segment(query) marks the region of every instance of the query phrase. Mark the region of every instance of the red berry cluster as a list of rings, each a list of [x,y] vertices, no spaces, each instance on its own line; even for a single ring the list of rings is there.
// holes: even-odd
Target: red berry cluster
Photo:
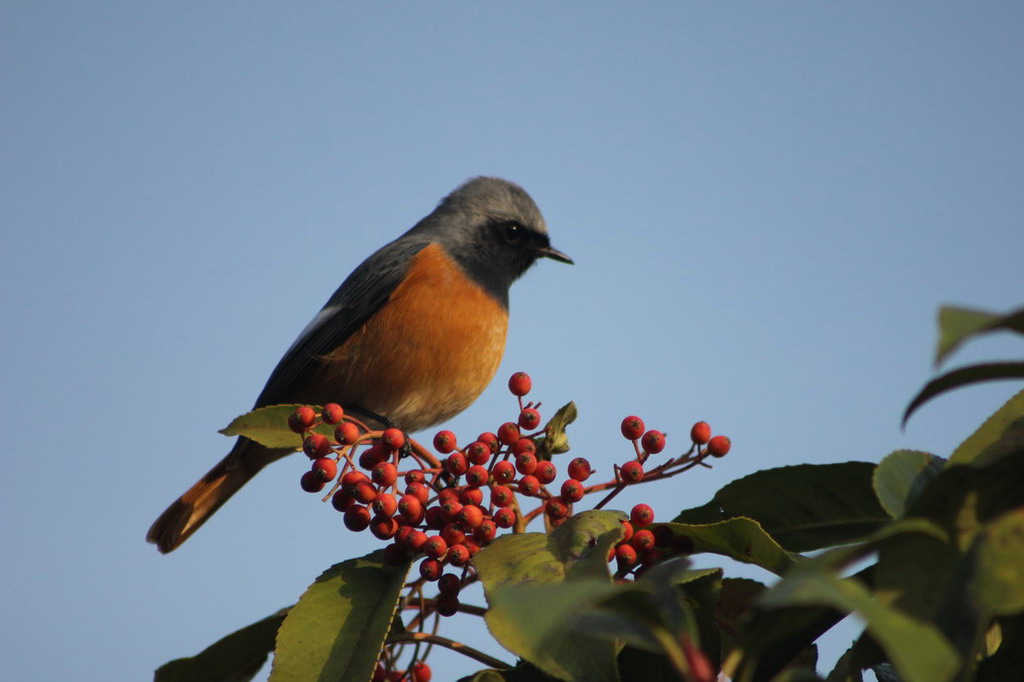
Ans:
[[[424,618],[431,613],[449,617],[460,610],[459,594],[464,586],[477,579],[470,560],[504,528],[522,533],[530,521],[543,514],[548,529],[559,525],[571,517],[573,506],[591,492],[610,491],[594,508],[601,508],[628,485],[669,477],[726,454],[731,444],[725,436],[712,437],[708,424],[700,421],[691,428],[691,450],[651,468],[649,458],[665,451],[666,435],[658,430],[646,430],[642,419],[629,415],[621,423],[621,434],[633,443],[635,458],[615,467],[612,480],[585,486],[594,469],[586,458],[576,457],[566,465],[567,478],[556,487],[558,468],[538,446],[542,441],[540,403],[522,402],[533,386],[527,373],[516,372],[507,385],[518,402],[518,416],[460,448],[455,434],[445,429],[433,436],[433,452],[394,427],[376,432],[332,402],[318,412],[310,406],[299,406],[289,418],[289,428],[303,436],[302,448],[312,463],[299,482],[305,492],[320,493],[331,484],[323,499],[343,514],[344,525],[355,532],[366,530],[385,542],[385,560],[397,566],[417,557],[419,578],[411,584],[408,603],[420,611],[407,628],[421,627]],[[674,537],[668,526],[654,526],[654,512],[647,504],[637,504],[624,524],[625,538],[610,552],[609,561],[617,561],[619,577],[643,569],[668,555],[693,551],[689,538]],[[414,662],[402,671],[395,665],[398,655],[386,646],[375,680],[430,680],[430,668],[414,654]],[[438,596],[427,600],[422,593],[426,584],[437,582]],[[519,503],[534,498],[537,506],[526,512]],[[324,426],[333,427],[333,440],[326,435]]]
[[[419,555],[418,572],[424,582],[438,582],[439,595],[432,608],[441,615],[453,615],[459,608],[458,594],[472,576],[469,565],[471,557],[494,539],[500,529],[522,528],[534,517],[544,512],[550,525],[558,525],[570,516],[572,506],[588,492],[583,483],[593,471],[589,462],[580,456],[568,464],[568,477],[557,490],[550,488],[558,476],[557,465],[537,452],[537,439],[541,422],[540,404],[522,402],[531,389],[531,379],[526,373],[516,372],[509,381],[509,389],[519,402],[518,421],[502,423],[496,431],[482,433],[471,443],[459,449],[454,432],[441,430],[432,438],[435,455],[393,427],[375,433],[335,404],[325,405],[318,416],[314,408],[299,406],[288,421],[292,430],[304,435],[303,450],[313,462],[300,479],[302,489],[317,494],[333,481],[326,497],[343,516],[345,527],[357,532],[368,529],[379,539],[392,541],[385,547],[386,559],[395,566]],[[536,498],[540,505],[525,515],[519,505],[520,497]],[[334,442],[315,430],[320,424],[335,425]],[[457,571],[445,574],[448,567]]]

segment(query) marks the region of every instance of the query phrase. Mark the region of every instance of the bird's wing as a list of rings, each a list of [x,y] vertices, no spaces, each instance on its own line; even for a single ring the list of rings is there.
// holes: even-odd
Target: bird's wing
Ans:
[[[383,247],[368,258],[349,275],[288,349],[273,371],[256,402],[255,407],[292,402],[291,387],[305,384],[306,374],[319,366],[318,358],[329,353],[343,343],[385,304],[392,293],[405,277],[413,255],[427,245],[426,241],[405,238],[394,241]]]

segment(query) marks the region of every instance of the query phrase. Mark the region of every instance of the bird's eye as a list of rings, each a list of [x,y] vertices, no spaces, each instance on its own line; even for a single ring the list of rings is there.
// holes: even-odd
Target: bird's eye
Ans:
[[[526,239],[526,230],[522,225],[513,221],[504,223],[502,230],[502,235],[506,243],[510,245],[519,245]]]

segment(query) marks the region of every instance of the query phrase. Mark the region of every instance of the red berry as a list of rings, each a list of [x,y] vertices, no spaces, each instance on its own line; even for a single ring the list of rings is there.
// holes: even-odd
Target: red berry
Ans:
[[[652,430],[645,433],[642,438],[641,444],[644,450],[650,454],[658,454],[665,448],[666,440],[664,434],[660,431]]]
[[[466,455],[471,463],[481,465],[486,464],[490,459],[492,452],[491,448],[486,444],[480,441],[475,441],[466,448]]]
[[[500,446],[497,436],[493,433],[489,432],[484,432],[476,440],[486,445],[492,453],[498,450]]]
[[[523,452],[515,456],[515,467],[518,472],[524,475],[533,474],[537,467],[537,460],[534,454],[530,452]]]
[[[453,573],[448,573],[441,576],[438,585],[439,592],[444,595],[456,595],[461,591],[462,583],[461,579]]]
[[[545,485],[552,482],[557,476],[557,467],[550,461],[539,461],[534,473],[534,475],[540,484]]]
[[[577,480],[571,478],[563,481],[561,488],[561,496],[565,502],[571,503],[576,502],[582,499],[585,493],[583,485]]]
[[[636,550],[630,544],[620,544],[614,549],[617,565],[621,568],[630,568],[637,564],[638,558]]]
[[[447,454],[456,449],[456,438],[454,433],[448,430],[439,431],[434,437],[433,442],[435,450],[442,454]]]
[[[442,565],[437,559],[428,557],[420,561],[419,568],[420,575],[425,579],[429,581],[435,581],[439,579],[443,570]]]
[[[473,538],[482,544],[486,544],[493,540],[496,534],[497,530],[496,524],[491,519],[484,519],[473,531]]]
[[[452,545],[449,549],[446,559],[447,562],[454,566],[464,566],[469,560],[472,553],[469,547],[470,538],[467,538],[463,543]]]
[[[371,503],[376,497],[378,492],[375,486],[371,483],[367,481],[362,481],[356,485],[353,496],[358,502],[365,504]]]
[[[354,504],[345,511],[343,519],[345,526],[350,530],[357,532],[364,530],[368,527],[371,520],[371,516],[369,510],[362,505]]]
[[[637,551],[643,553],[654,549],[655,545],[655,539],[653,533],[649,530],[644,529],[635,531],[630,543]]]
[[[565,518],[568,514],[568,508],[566,504],[557,498],[551,498],[546,501],[545,506],[545,513],[552,519],[558,519]]]
[[[354,494],[360,483],[368,482],[368,477],[363,473],[355,470],[351,470],[343,475],[341,481],[343,489],[347,490],[350,494]]]
[[[526,408],[521,411],[518,420],[518,425],[524,429],[531,431],[539,427],[541,420],[541,416],[538,410],[531,408]]]
[[[634,460],[626,463],[620,469],[620,480],[624,483],[628,484],[640,482],[644,476],[644,469],[639,461]]]
[[[468,461],[466,457],[463,453],[457,451],[451,453],[444,462],[444,466],[447,471],[454,476],[460,476],[468,471]]]
[[[690,434],[692,442],[701,445],[707,444],[711,437],[711,427],[707,422],[699,421],[692,426]]]
[[[499,484],[506,484],[512,481],[515,477],[515,468],[512,463],[506,460],[503,460],[496,463],[491,471],[494,481]]]
[[[311,471],[315,473],[325,482],[333,480],[337,474],[337,463],[334,459],[328,458],[321,458],[313,462]]]
[[[405,540],[405,544],[408,549],[414,552],[421,552],[428,538],[428,536],[422,531],[418,530],[414,530],[409,533]]]
[[[302,446],[304,453],[311,459],[316,459],[324,457],[331,452],[331,447],[328,438],[318,433],[312,433],[304,439]]]
[[[531,475],[526,475],[521,478],[518,484],[519,491],[525,495],[532,496],[536,495],[540,488],[540,484],[537,478]]]
[[[532,381],[529,375],[524,372],[516,372],[511,377],[509,381],[509,388],[512,394],[518,397],[522,397],[528,394],[532,387]]]
[[[515,423],[511,422],[503,423],[496,434],[500,442],[505,445],[513,445],[521,436],[520,427]]]
[[[513,501],[513,494],[510,488],[504,485],[496,485],[491,488],[491,501],[494,506],[501,508],[509,507]]]
[[[624,418],[621,424],[621,431],[623,436],[629,440],[636,440],[640,438],[644,432],[645,428],[643,420],[637,416],[631,416]]]
[[[495,525],[501,528],[509,528],[513,526],[515,522],[515,513],[513,509],[509,507],[504,507],[496,510],[493,515],[493,518]]]
[[[355,502],[354,498],[345,489],[339,489],[333,494],[331,502],[333,507],[338,511],[343,512]]]
[[[383,431],[381,438],[381,442],[392,451],[396,451],[402,448],[406,442],[405,434],[400,429],[394,428],[388,428]]]
[[[489,476],[487,469],[481,465],[474,465],[467,470],[465,479],[467,484],[475,488],[479,488],[487,483]]]
[[[422,550],[430,557],[438,559],[444,556],[448,549],[447,541],[440,535],[429,536]]]
[[[461,511],[463,504],[456,499],[446,499],[441,502],[439,506],[445,522],[449,522],[455,520],[456,515]]]
[[[477,505],[481,505],[483,501],[483,492],[480,488],[468,487],[461,487],[458,498],[463,505],[470,504]]]
[[[466,537],[466,532],[457,522],[450,522],[445,525],[441,532],[441,536],[449,546],[449,548],[464,541]]]
[[[340,423],[344,417],[344,410],[338,403],[329,403],[323,406],[321,418],[323,422],[330,425],[335,425]]]
[[[303,490],[310,493],[317,493],[323,490],[325,486],[325,482],[316,471],[307,471],[300,477],[300,485]]]
[[[582,457],[577,457],[570,462],[567,471],[570,478],[580,481],[585,481],[592,473],[591,465],[587,459]]]
[[[306,406],[300,406],[289,416],[288,425],[293,432],[301,434],[313,426],[316,420],[316,414],[312,407]]]
[[[397,481],[398,473],[394,464],[385,461],[375,464],[371,472],[371,478],[378,486],[385,487],[391,486]]]
[[[413,469],[408,471],[404,475],[404,479],[407,484],[419,483],[423,483],[426,479],[425,473],[419,469]]]
[[[431,668],[424,662],[418,661],[409,669],[411,680],[411,682],[430,682],[432,675]]]
[[[654,511],[648,504],[641,503],[634,506],[630,513],[630,520],[633,526],[638,527],[645,527],[654,522]]]
[[[468,530],[473,530],[479,527],[484,521],[484,514],[480,507],[470,504],[463,506],[459,513],[456,515],[456,519],[462,526]]]
[[[381,516],[377,516],[372,519],[369,527],[372,534],[379,539],[384,540],[390,539],[394,536],[398,529],[398,523],[394,518]]]
[[[532,454],[536,454],[536,444],[532,439],[523,437],[516,441],[512,446],[512,454],[517,456],[525,452]]]
[[[409,558],[408,553],[402,545],[395,543],[385,546],[384,554],[385,564],[392,566],[399,566],[405,563]]]
[[[725,436],[720,435],[711,438],[707,445],[707,452],[715,457],[723,457],[731,450],[731,440]]]
[[[403,495],[398,501],[398,513],[407,518],[409,522],[415,525],[419,525],[423,520],[423,504],[417,496],[413,495]]]
[[[459,609],[460,603],[457,597],[451,596],[440,596],[435,603],[435,609],[438,614],[444,617],[449,617],[455,615]]]
[[[411,495],[415,497],[424,505],[426,505],[430,496],[430,489],[424,483],[411,483],[406,488],[405,492],[407,495]]]
[[[621,542],[629,542],[634,534],[634,528],[632,524],[628,521],[623,521],[622,524],[624,532],[624,535]]]
[[[380,493],[375,499],[372,504],[373,510],[378,516],[391,517],[395,514],[398,508],[398,503],[393,495],[386,493]]]
[[[348,445],[355,443],[361,434],[358,426],[350,422],[343,422],[336,427],[335,432],[335,439],[339,444]]]

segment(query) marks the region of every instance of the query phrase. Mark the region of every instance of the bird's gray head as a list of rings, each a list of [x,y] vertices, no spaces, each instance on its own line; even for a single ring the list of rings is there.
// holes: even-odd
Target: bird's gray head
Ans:
[[[508,290],[513,281],[520,276],[539,258],[547,258],[571,264],[571,259],[551,247],[544,219],[531,197],[520,186],[508,181],[491,177],[477,177],[460,186],[441,201],[437,208],[410,231],[430,238],[442,245],[469,274],[499,300],[507,304]]]

